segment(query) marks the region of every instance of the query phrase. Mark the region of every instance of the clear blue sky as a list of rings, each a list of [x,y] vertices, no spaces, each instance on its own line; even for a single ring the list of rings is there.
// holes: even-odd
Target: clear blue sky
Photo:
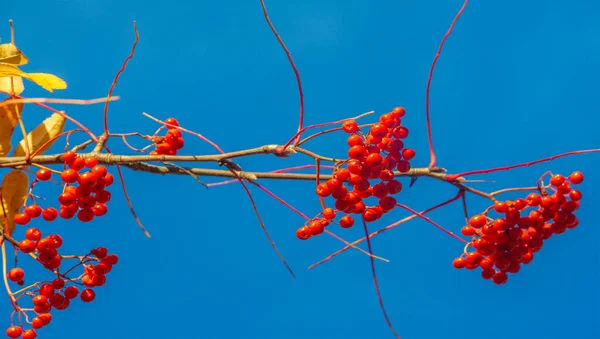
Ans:
[[[108,215],[87,225],[72,220],[39,225],[44,232],[60,232],[70,254],[104,245],[122,258],[93,304],[74,303],[66,312],[56,311],[51,325],[40,331],[38,338],[140,338],[375,339],[392,337],[380,312],[367,257],[353,250],[311,271],[305,268],[341,247],[338,241],[324,236],[302,243],[293,234],[304,220],[257,190],[254,194],[270,232],[299,277],[293,281],[264,237],[242,188],[238,184],[205,189],[189,177],[162,177],[126,171],[125,175],[134,205],[153,238],[147,240],[132,219],[118,186],[114,186]],[[133,40],[132,21],[137,20],[141,38],[138,51],[115,91],[123,99],[110,106],[111,131],[152,133],[157,125],[140,114],[145,111],[159,118],[177,117],[183,126],[205,134],[227,151],[287,141],[297,126],[298,98],[293,71],[264,20],[259,1],[128,1],[106,0],[49,1],[34,0],[3,3],[0,20],[15,20],[16,42],[31,60],[24,71],[57,73],[70,85],[56,97],[83,98],[104,97]],[[600,1],[510,0],[501,2],[472,1],[447,42],[432,85],[433,134],[440,165],[453,172],[507,165],[573,150],[600,147],[597,80],[600,76]],[[600,254],[597,207],[600,203],[600,155],[592,154],[477,178],[496,181],[472,185],[483,190],[532,185],[545,170],[566,174],[578,169],[586,174],[579,227],[547,242],[535,260],[501,287],[482,279],[478,272],[453,269],[450,262],[463,251],[460,243],[419,219],[373,239],[374,251],[392,262],[377,264],[381,288],[391,320],[404,338],[492,338],[600,338]],[[405,1],[305,0],[266,2],[272,19],[294,56],[305,87],[307,124],[336,120],[373,110],[381,114],[399,104],[407,108],[406,124],[412,129],[408,144],[417,150],[416,165],[428,165],[424,112],[425,85],[432,57],[462,1]],[[419,211],[452,196],[455,191],[446,184],[423,179],[399,196],[400,201]],[[318,213],[319,203],[306,183],[262,182],[309,216]],[[311,163],[300,156],[288,160],[265,156],[238,161],[244,169],[267,170]],[[101,106],[59,107],[101,133]],[[457,233],[464,222],[459,204],[431,213],[433,219]],[[320,153],[344,156],[345,135],[337,134],[307,145]],[[187,136],[185,154],[213,153],[206,145]],[[27,107],[25,120],[31,126],[48,114],[39,108]],[[361,236],[361,229],[333,230],[349,241]],[[469,196],[472,214],[487,207],[487,201]],[[374,229],[407,215],[399,211],[370,227]],[[55,188],[41,186],[38,194],[54,199]],[[22,257],[30,276],[45,277]],[[10,307],[7,299],[0,308],[7,326]],[[24,94],[34,96],[48,95],[30,85]],[[9,40],[8,23],[0,25],[0,37]],[[125,148],[116,140],[109,145],[121,153]]]

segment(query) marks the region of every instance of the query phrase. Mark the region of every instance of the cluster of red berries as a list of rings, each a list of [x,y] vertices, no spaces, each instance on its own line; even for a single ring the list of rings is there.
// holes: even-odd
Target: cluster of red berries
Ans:
[[[463,227],[461,231],[463,235],[474,237],[470,244],[476,251],[465,253],[453,261],[453,267],[471,269],[482,268],[482,276],[485,280],[490,279],[497,284],[504,284],[508,279],[507,273],[515,274],[520,271],[521,265],[530,263],[533,259],[535,253],[541,249],[545,240],[549,239],[552,235],[564,233],[568,229],[575,228],[579,223],[577,217],[573,213],[580,207],[581,192],[572,188],[572,185],[580,184],[584,178],[582,172],[574,172],[566,178],[559,174],[551,176],[549,188],[540,188],[540,194],[531,193],[524,199],[497,202],[483,213],[472,217],[469,221],[469,225]],[[487,215],[492,209],[503,217],[492,218]],[[525,215],[527,209],[532,209]]]
[[[154,151],[150,152],[150,155],[176,155],[178,150],[182,149],[184,146],[184,140],[182,134],[180,130],[176,128],[170,127],[165,135],[166,136],[157,136],[153,138],[156,148]],[[169,118],[165,120],[165,123],[174,126],[180,126],[177,120],[173,118]]]
[[[114,183],[114,178],[104,166],[97,165],[98,161],[94,158],[81,158],[76,153],[69,151],[61,155],[65,168],[60,174],[61,180],[68,184],[58,198],[60,205],[60,210],[50,207],[44,209],[35,204],[24,207],[23,213],[14,215],[15,224],[26,225],[34,218],[41,216],[45,221],[54,221],[59,215],[65,219],[71,219],[76,215],[81,222],[88,222],[107,213],[106,203],[111,199],[111,193],[105,189]],[[36,181],[47,181],[51,179],[53,173],[47,169],[41,169],[36,172]],[[80,173],[85,168],[89,169],[84,172]]]
[[[339,221],[340,227],[349,228],[354,225],[354,218],[349,214],[360,214],[366,222],[372,222],[377,220],[397,206],[396,199],[392,196],[402,191],[402,184],[395,177],[394,169],[403,174],[411,169],[410,161],[417,155],[413,149],[405,147],[403,140],[409,136],[409,129],[402,125],[401,118],[407,113],[403,107],[396,107],[392,111],[381,116],[378,123],[373,124],[367,134],[363,133],[355,120],[347,120],[342,125],[342,129],[350,135],[347,140],[349,148],[348,153],[349,159],[335,170],[332,178],[317,186],[316,193],[322,198],[332,196],[335,200],[335,210],[331,208],[325,208],[322,213],[322,218],[312,220],[295,232],[299,239],[305,240],[324,232],[324,228],[336,217],[336,210],[346,214]],[[377,205],[367,206],[363,200],[373,196],[378,199]]]
[[[106,281],[106,275],[118,261],[118,257],[113,254],[109,255],[106,248],[99,247],[82,257],[76,257],[80,262],[65,272],[71,271],[82,264],[85,270],[80,282],[87,287],[81,293],[78,287],[73,284],[67,287],[65,282],[74,282],[80,278],[73,279],[67,278],[64,274],[59,276],[50,282],[37,283],[31,286],[39,287],[36,292],[26,291],[22,293],[31,297],[33,305],[33,310],[36,314],[31,323],[33,329],[24,330],[19,326],[12,326],[7,329],[6,333],[8,337],[13,338],[34,339],[37,335],[36,330],[48,325],[52,318],[50,311],[54,308],[58,310],[64,310],[70,306],[70,301],[79,296],[83,302],[92,302],[95,298],[94,287],[104,285]],[[35,228],[31,228],[26,231],[26,238],[19,243],[19,249],[25,253],[37,253],[39,261],[43,263],[46,268],[54,271],[60,267],[63,257],[56,251],[62,246],[62,238],[57,235],[52,235],[42,238],[41,232]],[[7,274],[8,279],[20,285],[24,284],[25,271],[18,267],[10,270]],[[96,261],[95,265],[89,264]]]

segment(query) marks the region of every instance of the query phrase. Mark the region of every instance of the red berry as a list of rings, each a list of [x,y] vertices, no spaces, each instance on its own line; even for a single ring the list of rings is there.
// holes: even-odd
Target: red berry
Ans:
[[[15,223],[20,225],[24,225],[28,224],[31,220],[31,217],[28,215],[24,213],[20,213],[15,215],[14,215],[13,219]]]
[[[40,230],[36,228],[30,228],[26,230],[25,234],[26,238],[32,241],[38,241],[42,238],[42,234]]]
[[[63,171],[60,176],[62,180],[66,183],[71,184],[77,182],[79,175],[77,171],[71,168],[70,168]]]
[[[76,200],[76,196],[72,193],[68,192],[63,192],[65,193],[60,194],[58,198],[59,203],[62,205],[69,205],[73,204]]]
[[[322,183],[317,186],[316,191],[317,194],[322,197],[326,197],[330,195],[331,193],[331,192],[327,184],[326,183]]]
[[[461,229],[461,233],[466,236],[472,236],[476,234],[476,232],[474,228],[470,226],[465,226]]]
[[[391,112],[391,114],[395,117],[399,119],[406,115],[406,111],[403,107],[397,106],[399,107],[395,107]]]
[[[79,171],[85,167],[85,159],[81,158],[77,157],[79,158],[76,158],[70,162],[69,163],[69,167],[74,170],[77,171]]]
[[[17,326],[10,326],[6,331],[6,335],[10,338],[18,338],[21,336],[22,332],[22,328]]]
[[[377,139],[381,139],[386,136],[388,129],[386,126],[380,123],[376,123],[378,124],[373,125],[370,130],[370,135]]]
[[[496,272],[492,277],[492,281],[497,284],[505,284],[508,279],[508,277],[506,273],[504,272]]]
[[[44,209],[42,212],[42,218],[47,221],[52,221],[56,219],[58,215],[58,210],[57,212],[56,208],[51,207]]]
[[[309,239],[311,235],[311,231],[309,227],[307,226],[302,226],[304,227],[300,227],[296,232],[296,236],[301,240],[305,240]]]
[[[81,292],[81,300],[85,302],[91,302],[95,297],[95,292],[91,289],[87,288]]]
[[[318,221],[314,220],[308,226],[312,236],[316,236],[322,234],[324,231],[324,226]]]
[[[173,126],[179,126],[179,125],[178,121],[174,118],[167,118],[165,121],[165,123]]]
[[[94,218],[94,214],[92,210],[92,209],[87,208],[85,209],[81,209],[77,214],[78,219],[83,222],[89,222],[93,220]]]
[[[348,133],[353,134],[351,133],[356,133],[359,129],[357,122],[353,120],[347,120],[343,122],[342,126],[342,130]]]
[[[109,186],[113,184],[114,182],[114,178],[112,174],[108,173],[104,176],[104,182],[106,186]]]
[[[327,208],[323,210],[323,217],[326,219],[331,220],[335,219],[336,215],[336,211],[331,208]]]
[[[464,268],[466,266],[466,262],[464,258],[460,257],[459,257],[453,260],[453,266],[458,269]]]
[[[399,160],[396,167],[399,172],[404,173],[409,172],[411,168],[411,166],[409,162],[405,160]]]
[[[576,190],[573,190],[569,192],[569,196],[572,201],[579,201],[582,197],[582,195],[580,191]]]
[[[35,339],[37,337],[37,333],[33,329],[29,329],[25,331],[24,331],[22,335],[22,339]]]
[[[106,214],[107,212],[107,208],[105,204],[96,204],[92,207],[92,211],[95,216],[102,216]]]
[[[101,191],[97,191],[95,196],[98,203],[107,203],[111,198],[111,193],[105,190],[99,190]]]
[[[23,280],[24,276],[25,273],[23,269],[19,268],[12,268],[7,274],[8,279],[14,282],[18,282],[22,280]]]
[[[38,205],[35,204],[33,205],[26,206],[24,210],[26,214],[32,218],[36,218],[40,216],[42,212],[42,208]]]
[[[93,172],[85,172],[79,176],[78,182],[80,186],[91,187],[95,185],[97,181],[97,175],[93,174]]]
[[[416,155],[416,153],[413,149],[409,148],[404,148],[401,153],[403,158],[408,161],[412,160]]]
[[[487,222],[487,220],[485,216],[481,215],[476,215],[472,217],[471,218],[469,222],[471,224],[469,225],[477,229],[480,228],[482,228]]]
[[[36,248],[36,244],[32,241],[28,239],[23,239],[19,244],[19,249],[24,253],[30,253],[34,252]]]
[[[561,175],[559,174],[557,174],[553,176],[552,177],[550,180],[550,184],[556,187],[560,186],[561,185],[565,182],[565,178]]]
[[[351,216],[347,215],[343,217],[342,217],[339,222],[341,227],[346,228],[351,228],[354,224],[354,220]]]
[[[68,163],[75,159],[77,156],[76,152],[68,151],[64,153],[61,158],[62,158],[63,162]]]
[[[92,157],[90,158],[85,159],[85,167],[90,168],[92,168],[96,166],[98,162],[99,161],[95,158]]]
[[[577,172],[573,172],[568,178],[571,183],[576,185],[581,183],[584,179],[583,173],[576,171]]]
[[[44,169],[39,169],[36,173],[36,178],[41,181],[45,181],[50,180],[52,176],[52,172],[50,170]]]
[[[69,299],[73,299],[77,297],[79,293],[79,291],[77,287],[75,286],[70,286],[66,288],[64,292],[65,297]]]
[[[494,203],[494,210],[499,213],[506,213],[507,209],[508,211],[508,205],[504,202],[499,202],[501,201]]]

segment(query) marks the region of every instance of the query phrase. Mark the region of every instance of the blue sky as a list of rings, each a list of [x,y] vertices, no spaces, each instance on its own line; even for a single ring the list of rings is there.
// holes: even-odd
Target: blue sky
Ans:
[[[136,211],[153,237],[147,240],[132,219],[118,186],[114,186],[108,215],[87,225],[71,220],[39,225],[43,231],[63,234],[65,250],[75,254],[103,244],[122,258],[93,304],[74,303],[69,310],[55,314],[51,325],[39,331],[39,338],[184,338],[314,338],[391,338],[375,294],[367,256],[352,250],[309,272],[305,268],[341,247],[339,241],[323,236],[301,243],[293,233],[304,221],[258,190],[252,190],[269,230],[299,278],[293,281],[267,242],[241,186],[233,185],[204,189],[189,177],[166,177],[125,171],[125,177]],[[14,19],[17,44],[31,60],[25,71],[55,73],[70,84],[55,97],[92,98],[104,96],[133,41],[132,21],[137,20],[140,36],[138,51],[114,92],[123,98],[109,109],[111,131],[152,133],[157,125],[140,114],[145,111],[161,119],[174,115],[183,126],[204,134],[227,151],[287,141],[297,127],[298,97],[294,76],[285,56],[263,18],[259,1],[179,1],[158,2],[102,0],[54,1],[13,1],[2,5],[2,20]],[[596,81],[600,75],[600,5],[597,1],[509,0],[501,3],[472,1],[446,44],[430,91],[433,132],[439,165],[454,173],[522,162],[573,150],[600,147]],[[496,181],[472,184],[483,191],[532,185],[546,169],[567,175],[578,169],[586,174],[578,228],[548,241],[535,260],[501,287],[480,278],[479,273],[453,269],[450,262],[463,251],[461,244],[420,219],[373,239],[374,251],[392,262],[376,264],[388,315],[403,338],[598,338],[600,258],[597,206],[600,202],[600,155],[590,154],[476,178]],[[270,16],[291,51],[303,78],[307,124],[341,119],[372,110],[380,114],[400,104],[409,111],[404,121],[412,132],[407,143],[418,151],[414,164],[425,166],[429,162],[424,115],[425,86],[429,67],[441,39],[462,1],[306,1],[267,2]],[[453,196],[454,189],[442,183],[424,179],[398,196],[401,202],[419,211]],[[320,209],[312,189],[302,182],[262,181],[264,185],[310,216]],[[243,168],[261,171],[311,163],[309,158],[284,159],[262,156],[238,161]],[[58,106],[101,134],[101,105],[72,107]],[[345,136],[337,133],[306,145],[314,151],[335,156],[345,155]],[[459,204],[429,214],[436,221],[457,233],[464,222]],[[212,148],[188,135],[184,154],[213,154]],[[25,121],[32,127],[48,112],[27,106]],[[332,230],[349,241],[361,236],[361,228]],[[369,227],[376,229],[407,215],[399,210]],[[469,195],[470,212],[475,213],[488,205],[484,200]],[[23,257],[21,261],[31,275],[43,280],[45,276]],[[37,194],[50,197],[57,194],[52,186],[41,186]],[[24,94],[33,97],[48,95],[30,85]],[[127,152],[117,139],[108,144],[117,152]],[[8,327],[9,300],[0,307]],[[7,24],[0,26],[0,37],[10,39]]]

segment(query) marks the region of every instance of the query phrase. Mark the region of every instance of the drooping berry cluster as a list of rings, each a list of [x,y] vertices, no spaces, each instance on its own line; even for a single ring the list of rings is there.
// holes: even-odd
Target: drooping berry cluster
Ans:
[[[92,302],[95,297],[94,287],[101,286],[106,283],[106,276],[118,262],[118,257],[113,254],[109,255],[107,249],[100,247],[92,250],[84,256],[62,256],[58,251],[62,245],[62,239],[57,233],[44,237],[38,228],[29,228],[25,233],[25,239],[19,243],[19,250],[28,254],[35,254],[38,261],[42,263],[45,268],[53,272],[57,277],[51,281],[44,281],[35,283],[15,294],[13,302],[16,311],[20,313],[30,312],[30,310],[22,308],[19,304],[26,296],[30,297],[33,304],[33,312],[37,315],[29,322],[33,328],[25,330],[22,326],[12,326],[7,329],[6,333],[9,338],[35,339],[37,335],[35,331],[49,324],[52,318],[50,313],[52,309],[64,310],[70,306],[71,301],[79,296],[83,302]],[[22,268],[16,267],[7,272],[7,277],[10,281],[15,282],[21,286],[24,285],[25,272]],[[79,267],[83,267],[84,273],[78,277],[68,277],[67,274],[72,272]],[[77,263],[61,272],[61,267],[65,268],[64,262],[69,259],[77,260]],[[81,292],[77,284],[85,287]]]
[[[107,171],[106,167],[99,165],[96,158],[81,158],[76,153],[69,151],[61,155],[65,168],[60,174],[61,180],[67,184],[63,191],[59,196],[60,210],[50,207],[43,209],[36,203],[25,207],[23,212],[15,215],[14,220],[16,224],[26,225],[34,218],[41,216],[45,221],[54,221],[59,215],[65,219],[71,219],[76,215],[81,222],[88,222],[106,214],[108,210],[106,204],[111,198],[111,193],[105,189],[114,183],[114,176]],[[32,185],[39,181],[47,181],[51,179],[53,173],[47,169],[41,169],[36,172],[36,179]],[[83,173],[79,172],[87,168]]]
[[[339,219],[339,225],[344,228],[351,228],[354,224],[354,219],[351,213],[361,215],[368,222],[376,221],[384,214],[396,207],[396,200],[393,196],[402,191],[402,184],[395,177],[394,169],[403,174],[411,169],[410,161],[417,155],[413,149],[405,147],[403,140],[408,137],[409,131],[402,123],[401,118],[407,113],[403,107],[396,107],[392,111],[381,116],[378,123],[373,124],[365,135],[355,120],[347,120],[342,125],[342,129],[350,135],[347,140],[349,148],[348,153],[349,158],[340,165],[334,172],[332,178],[317,186],[316,193],[322,198],[332,196],[335,200],[334,209],[326,208],[321,212],[322,218],[312,220],[296,231],[297,238],[304,240],[323,233],[326,226],[336,218],[336,211],[346,214]],[[370,197],[377,198],[377,204],[372,206],[367,205],[364,200]]]
[[[176,155],[178,150],[182,149],[184,146],[184,141],[182,133],[179,129],[170,127],[164,136],[155,136],[153,140],[157,148],[151,152],[150,151],[150,155]],[[168,124],[174,126],[180,126],[177,120],[173,118],[169,118],[164,121]]]
[[[540,194],[532,193],[523,199],[496,202],[483,213],[472,217],[469,221],[469,225],[463,227],[461,231],[463,235],[472,236],[474,240],[469,244],[476,250],[464,253],[453,261],[453,267],[460,268],[474,269],[481,267],[483,279],[490,279],[497,284],[504,284],[508,279],[507,273],[519,273],[522,264],[528,264],[533,260],[534,254],[542,248],[544,241],[556,234],[564,233],[568,229],[575,228],[579,223],[577,217],[573,213],[580,207],[581,192],[571,187],[583,182],[583,174],[579,172],[574,172],[566,178],[559,174],[551,176],[549,187],[540,187]],[[493,218],[488,215],[492,210],[502,216]]]

